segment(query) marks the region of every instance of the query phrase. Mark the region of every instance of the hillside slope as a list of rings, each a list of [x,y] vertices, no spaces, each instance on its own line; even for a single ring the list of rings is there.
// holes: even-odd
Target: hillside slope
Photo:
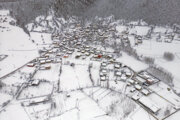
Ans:
[[[180,24],[180,0],[34,0],[0,0],[0,9],[10,9],[13,13],[14,17],[19,21],[19,25],[22,26],[34,20],[37,16],[42,15],[46,15],[49,10],[49,8],[53,8],[56,12],[58,16],[69,16],[67,15],[73,16],[71,15],[82,16],[88,19],[92,18],[96,16],[103,16],[101,17],[107,16],[114,15],[116,19],[125,19],[131,21],[142,19],[146,21],[146,22],[150,24],[163,25],[171,25],[175,23]],[[14,2],[14,1],[18,1],[19,2]],[[1,1],[6,1],[4,2]]]
[[[86,16],[108,16],[112,14],[115,15],[116,18],[121,19],[126,19],[131,21],[134,20],[142,19],[151,24],[171,24],[176,23],[180,24],[180,0],[96,0],[96,1],[85,13]]]

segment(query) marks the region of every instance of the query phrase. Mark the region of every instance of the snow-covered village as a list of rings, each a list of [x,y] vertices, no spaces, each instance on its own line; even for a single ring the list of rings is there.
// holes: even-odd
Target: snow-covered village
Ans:
[[[46,15],[42,15],[36,16],[34,20],[26,24],[22,27],[18,25],[18,20],[12,15],[10,10],[4,9],[0,9],[0,120],[179,120],[180,114],[180,24],[166,25],[157,25],[149,24],[142,19],[134,21],[129,21],[122,19],[116,19],[114,15],[110,15],[106,17],[97,16],[91,19],[81,19],[77,16],[70,16],[66,18],[62,17],[57,17],[54,10],[50,8]]]

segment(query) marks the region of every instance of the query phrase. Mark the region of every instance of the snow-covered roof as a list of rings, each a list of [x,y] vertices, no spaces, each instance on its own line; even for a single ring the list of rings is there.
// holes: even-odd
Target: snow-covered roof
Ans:
[[[131,97],[131,98],[135,100],[138,100],[140,98],[138,94],[136,94]]]
[[[121,78],[122,80],[126,80],[127,78],[125,74],[122,74]]]
[[[139,90],[142,88],[140,85],[135,85],[135,88]]]
[[[32,84],[33,85],[37,85],[41,82],[37,79],[33,81]]]
[[[115,68],[119,68],[121,66],[119,64],[115,64]]]
[[[118,71],[117,73],[116,71],[116,75],[121,76],[122,74],[122,73]]]
[[[146,81],[146,80],[138,76],[136,76],[136,80],[141,83],[147,82]]]
[[[102,80],[106,80],[106,76],[102,76],[101,79]]]
[[[143,94],[148,95],[150,93],[147,89],[143,89],[142,92]]]
[[[129,78],[128,82],[133,84],[134,82],[134,80],[130,79]]]

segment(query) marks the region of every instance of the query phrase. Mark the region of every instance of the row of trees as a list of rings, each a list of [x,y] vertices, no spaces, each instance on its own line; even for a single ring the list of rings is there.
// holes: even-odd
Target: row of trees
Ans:
[[[173,86],[173,78],[172,74],[160,67],[154,66],[150,66],[147,70],[149,73],[153,75],[157,78],[161,80],[165,83],[171,86]]]

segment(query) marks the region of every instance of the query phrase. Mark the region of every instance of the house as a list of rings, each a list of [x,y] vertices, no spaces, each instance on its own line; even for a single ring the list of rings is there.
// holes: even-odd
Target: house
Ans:
[[[86,51],[85,50],[81,50],[81,53],[85,53]]]
[[[136,101],[140,99],[140,96],[138,94],[134,94],[131,98]]]
[[[130,79],[127,81],[131,84],[134,84],[134,80]]]
[[[136,37],[135,35],[136,40],[135,38],[135,45],[142,44],[143,40],[142,42],[142,36],[137,35]]]
[[[48,53],[53,53],[53,51],[51,50],[49,50]]]
[[[81,42],[77,42],[76,45],[81,45],[82,43]]]
[[[153,79],[148,78],[147,81],[146,79],[147,84],[152,85],[154,83]]]
[[[104,75],[100,77],[101,82],[102,81],[106,81],[106,76]]]
[[[40,82],[37,78],[35,81],[34,79],[31,83],[31,85],[36,86],[38,86]]]
[[[101,71],[103,74],[107,74],[107,70],[106,69],[102,69]]]
[[[77,58],[81,57],[81,53],[76,53],[78,54],[74,57]]]
[[[101,65],[102,67],[106,67],[107,65],[107,63],[106,62],[102,62]]]
[[[35,65],[35,63],[28,63],[27,66],[30,67],[34,67]]]
[[[109,61],[110,63],[114,63],[115,61],[115,59],[110,59]]]
[[[45,59],[46,63],[51,63],[53,61],[51,59],[47,59],[46,61]]]
[[[98,58],[98,55],[95,55],[92,57],[97,58]]]
[[[146,79],[143,78],[139,76],[134,77],[136,78],[132,78],[140,84],[143,85],[145,82],[146,84]]]
[[[128,81],[127,86],[131,86],[131,82],[130,84]]]
[[[53,43],[51,43],[57,45],[59,43],[57,41],[53,41]]]
[[[91,47],[89,46],[85,46],[85,48],[89,49]]]
[[[129,71],[126,71],[125,73],[127,77],[129,77],[133,74]]]
[[[115,74],[117,76],[121,76],[123,74],[119,71],[116,71]]]
[[[52,61],[55,63],[61,63],[62,60],[60,58],[56,58]]]
[[[55,47],[57,48],[53,48],[52,51],[54,53],[58,52],[59,51],[59,47]]]
[[[114,68],[119,69],[121,65],[117,63],[114,65]]]
[[[91,50],[89,48],[85,48],[85,51],[88,52]]]
[[[61,56],[61,53],[57,53],[56,56]]]
[[[63,56],[63,58],[68,58],[70,56],[66,54],[66,55]]]
[[[171,43],[173,39],[165,38],[164,37],[164,42],[169,43]]]
[[[46,62],[46,60],[40,60],[40,64],[45,64]]]
[[[140,76],[142,78],[146,79],[146,83],[143,84],[151,85],[158,82],[160,80],[156,78],[149,73],[145,71],[143,71],[139,73],[138,76]]]
[[[121,66],[122,68],[127,67],[125,64],[121,64]]]
[[[86,59],[86,55],[85,57],[83,54],[82,59]]]
[[[125,81],[127,78],[125,74],[122,74],[121,76],[121,80]]]
[[[85,55],[88,56],[91,54],[88,52],[86,52]]]
[[[107,70],[106,69],[102,69],[100,72],[100,76],[106,76],[107,74]]]
[[[72,51],[68,51],[67,54],[72,54],[74,52]]]
[[[141,93],[142,91],[142,94],[146,95],[146,96],[150,94],[150,91],[146,89],[142,89]]]
[[[148,97],[144,96],[140,98],[139,101],[139,102],[147,108],[152,112],[155,114],[158,114],[158,112],[160,109],[159,105],[158,107],[152,100],[151,101]]]
[[[113,57],[113,55],[107,55],[107,57],[106,55],[107,59],[112,59]]]
[[[48,59],[45,57],[39,57],[38,59],[39,61]]]
[[[141,90],[143,88],[139,85],[137,84],[134,86],[137,90]]]
[[[130,91],[131,92],[135,92],[137,90],[133,87]]]
[[[51,69],[51,66],[40,66],[39,70],[47,70]]]
[[[93,54],[96,52],[93,50],[88,51]]]
[[[100,58],[98,59],[102,58],[102,55],[101,54],[98,54],[97,58]]]
[[[50,53],[49,55],[48,53],[44,55],[44,57],[49,58],[50,57]]]

